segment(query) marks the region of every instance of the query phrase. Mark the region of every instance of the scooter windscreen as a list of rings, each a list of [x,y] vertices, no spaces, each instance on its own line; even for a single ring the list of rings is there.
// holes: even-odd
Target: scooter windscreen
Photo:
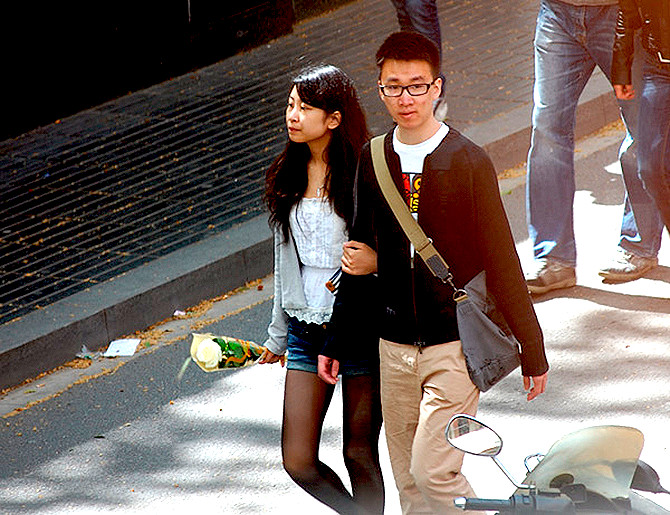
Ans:
[[[555,443],[541,461],[527,476],[523,483],[536,486],[541,492],[550,489],[559,489],[571,484],[583,485],[589,490],[600,494],[609,499],[624,499],[629,497],[631,484],[643,445],[644,438],[642,433],[635,428],[620,426],[598,426],[583,429],[565,436]],[[516,492],[523,493],[524,489]]]

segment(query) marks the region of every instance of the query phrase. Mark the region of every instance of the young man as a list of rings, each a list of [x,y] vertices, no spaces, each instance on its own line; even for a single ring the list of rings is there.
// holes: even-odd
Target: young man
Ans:
[[[474,493],[461,471],[462,454],[448,445],[443,432],[451,416],[457,413],[475,414],[480,393],[469,378],[459,338],[452,289],[435,278],[415,253],[380,191],[373,170],[369,146],[363,149],[357,180],[357,214],[349,236],[377,250],[381,309],[380,372],[383,417],[390,457],[403,513],[447,513],[455,510],[453,498]],[[522,361],[523,381],[530,401],[545,390],[548,369],[541,331],[529,296],[500,196],[495,171],[485,151],[433,116],[432,103],[441,94],[439,52],[432,42],[416,32],[398,32],[388,37],[377,52],[379,96],[397,125],[385,137],[385,154],[393,179],[423,228],[450,267],[457,287],[462,287],[479,272],[485,269],[488,289],[523,348]],[[336,380],[337,360],[320,355],[320,377],[329,382]],[[338,350],[339,355],[357,350],[353,347]],[[337,295],[343,294],[344,280]]]

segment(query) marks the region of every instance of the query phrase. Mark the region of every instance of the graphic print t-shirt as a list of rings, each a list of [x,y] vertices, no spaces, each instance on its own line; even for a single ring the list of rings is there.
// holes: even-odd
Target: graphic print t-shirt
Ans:
[[[396,127],[393,136],[393,147],[400,159],[402,173],[404,185],[404,197],[415,219],[418,215],[419,197],[422,173],[424,161],[426,156],[434,151],[448,133],[449,129],[447,125],[441,124],[439,130],[430,138],[420,143],[413,145],[404,144],[398,140]]]

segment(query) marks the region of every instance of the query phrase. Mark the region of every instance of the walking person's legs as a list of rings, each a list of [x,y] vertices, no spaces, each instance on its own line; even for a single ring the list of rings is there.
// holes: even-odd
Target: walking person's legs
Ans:
[[[460,471],[463,454],[450,446],[446,441],[444,432],[451,416],[457,413],[475,414],[480,392],[469,379],[460,343],[456,342],[422,348],[394,343],[382,340],[380,346],[382,401],[386,437],[394,476],[398,490],[403,514],[434,513],[445,513],[455,509],[453,502],[453,497],[475,495],[470,486]]]
[[[422,34],[435,43],[439,50],[441,55],[441,32],[439,22],[436,0],[391,0],[396,10],[399,25],[401,30],[413,30]]]
[[[382,422],[379,386],[379,378],[375,375],[357,375],[355,376],[342,376],[343,410],[343,450],[344,458],[351,482],[354,501],[366,513],[384,513],[384,486],[379,458],[379,438]]]
[[[433,513],[418,489],[410,472],[414,436],[418,422],[422,391],[417,369],[419,352],[417,347],[390,342],[382,339],[380,345],[381,399],[385,433],[391,464],[403,514]]]
[[[640,100],[640,119],[646,121],[639,127],[638,159],[640,174],[648,191],[654,199],[666,227],[670,230],[670,65],[664,65],[657,61],[656,56],[646,55],[644,67],[644,83]]]
[[[419,372],[422,379],[423,389],[419,419],[413,444],[411,470],[417,486],[432,509],[433,513],[461,513],[453,504],[453,499],[460,496],[475,497],[474,491],[461,471],[464,454],[448,444],[445,437],[445,430],[452,416],[459,413],[476,414],[479,397],[479,391],[470,380],[460,342],[452,342],[425,348],[419,362]]]
[[[650,270],[657,266],[663,228],[663,223],[656,203],[645,187],[638,169],[637,119],[639,112],[639,103],[636,99],[632,101],[620,101],[622,115],[627,132],[619,151],[619,162],[621,166],[623,182],[625,191],[619,243],[614,253],[600,270],[599,274],[605,282],[623,282],[638,279]]]
[[[339,513],[358,513],[356,504],[336,473],[319,459],[318,454],[324,418],[333,395],[333,386],[327,384],[314,373],[298,370],[288,370],[286,375],[282,432],[282,455],[284,468],[293,480],[309,494]]]
[[[663,226],[658,209],[653,199],[644,187],[638,170],[637,147],[639,108],[639,97],[632,100],[618,100],[620,111],[626,130],[626,135],[620,147],[619,156],[624,186],[624,208],[618,249],[611,261],[598,272],[607,281],[630,281],[638,278],[658,264],[657,255],[660,249]],[[605,75],[609,78],[611,74],[612,56],[616,19],[618,12],[617,6],[603,7],[591,11],[587,44],[588,51]],[[636,41],[636,57],[633,68],[633,84],[637,92],[642,90],[642,62],[644,55],[640,42]]]
[[[627,133],[619,151],[619,161],[621,165],[625,190],[624,211],[621,230],[620,247],[630,254],[654,261],[660,249],[663,228],[663,224],[657,207],[652,197],[645,188],[638,170],[637,144],[638,134],[639,104],[639,96],[630,101],[619,101],[622,117],[624,121]],[[634,65],[634,86],[636,91],[642,91],[642,76],[641,66]],[[643,56],[636,52],[642,59]]]
[[[585,8],[548,0],[541,0],[534,41],[535,55],[535,80],[533,93],[532,136],[528,160],[527,191],[527,210],[529,234],[533,242],[534,257],[538,260],[537,269],[526,275],[530,293],[542,293],[555,289],[569,287],[575,284],[576,249],[573,222],[573,206],[575,190],[574,165],[574,133],[578,100],[595,66],[595,62],[585,47],[585,28],[582,23]]]
[[[568,3],[561,12],[555,12],[556,3],[544,1],[540,5],[535,38],[535,73],[532,141],[528,161],[528,187],[529,229],[534,242],[534,254],[536,258],[552,257],[570,266],[575,266],[576,256],[573,226],[574,172],[574,134],[576,107],[580,95],[594,68],[595,64],[575,34],[565,30],[572,22]]]

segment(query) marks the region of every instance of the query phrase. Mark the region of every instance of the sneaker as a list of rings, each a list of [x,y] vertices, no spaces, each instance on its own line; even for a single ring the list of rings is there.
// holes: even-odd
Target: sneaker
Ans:
[[[572,287],[576,285],[576,274],[574,266],[566,265],[552,258],[544,258],[539,260],[537,271],[525,275],[528,291],[532,294],[542,294],[553,290]]]
[[[605,282],[623,282],[635,280],[639,278],[658,265],[658,257],[641,257],[625,250],[619,247],[616,255],[607,266],[603,268],[598,272]]]

